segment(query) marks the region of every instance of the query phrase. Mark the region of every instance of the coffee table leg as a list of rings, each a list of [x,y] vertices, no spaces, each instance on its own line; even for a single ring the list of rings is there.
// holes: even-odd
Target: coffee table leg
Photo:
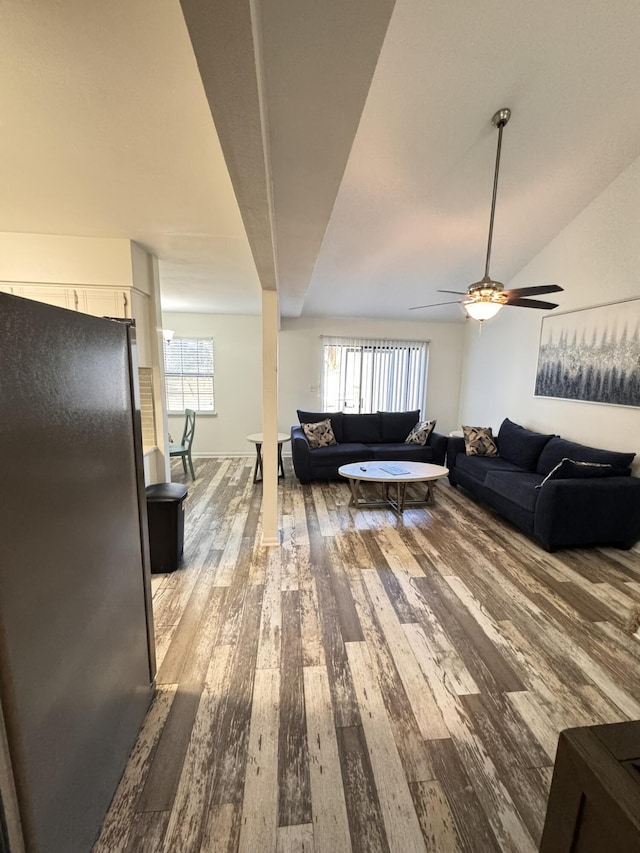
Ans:
[[[431,482],[427,481],[426,485],[425,504],[433,504],[433,495],[432,486]]]
[[[282,442],[278,442],[278,476],[284,479],[285,477],[283,465],[282,454]]]
[[[359,503],[359,499],[358,494],[360,481],[356,479],[350,479],[348,480],[351,492],[351,506],[357,507]]]

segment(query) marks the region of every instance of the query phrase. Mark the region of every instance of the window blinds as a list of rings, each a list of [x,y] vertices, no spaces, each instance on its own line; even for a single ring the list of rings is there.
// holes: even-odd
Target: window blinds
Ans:
[[[214,413],[214,384],[213,339],[174,338],[169,342],[165,342],[164,352],[167,410],[171,413],[182,413],[187,408],[201,412]]]
[[[323,371],[322,382],[323,410],[368,413],[379,411],[401,411],[415,409],[425,411],[428,345],[427,341],[403,341],[323,337]]]

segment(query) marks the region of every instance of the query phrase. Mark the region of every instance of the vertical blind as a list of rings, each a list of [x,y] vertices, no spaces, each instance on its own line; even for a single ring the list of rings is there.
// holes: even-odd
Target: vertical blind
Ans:
[[[168,412],[181,413],[187,408],[201,412],[214,413],[214,380],[213,339],[174,338],[170,341],[165,341],[164,354],[167,408]]]
[[[368,413],[379,411],[400,411],[414,409],[425,411],[428,346],[427,341],[403,341],[323,337],[323,365],[322,384],[323,410]]]

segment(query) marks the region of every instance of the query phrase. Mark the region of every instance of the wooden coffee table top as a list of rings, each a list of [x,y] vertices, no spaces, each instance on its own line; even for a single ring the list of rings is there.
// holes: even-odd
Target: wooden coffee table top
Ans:
[[[369,462],[352,463],[339,467],[338,473],[345,478],[366,481],[387,483],[392,482],[419,482],[438,479],[444,477],[449,473],[448,468],[436,464],[407,461],[383,460],[378,460]],[[394,468],[402,471],[402,473],[392,473]]]

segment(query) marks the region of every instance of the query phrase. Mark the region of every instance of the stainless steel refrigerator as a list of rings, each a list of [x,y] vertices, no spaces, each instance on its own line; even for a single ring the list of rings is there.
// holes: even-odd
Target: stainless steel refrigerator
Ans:
[[[0,293],[0,587],[0,784],[5,849],[20,850],[22,833],[26,850],[41,853],[86,853],[90,851],[152,697],[155,669],[139,408],[136,392],[135,330],[122,323],[97,318]]]

